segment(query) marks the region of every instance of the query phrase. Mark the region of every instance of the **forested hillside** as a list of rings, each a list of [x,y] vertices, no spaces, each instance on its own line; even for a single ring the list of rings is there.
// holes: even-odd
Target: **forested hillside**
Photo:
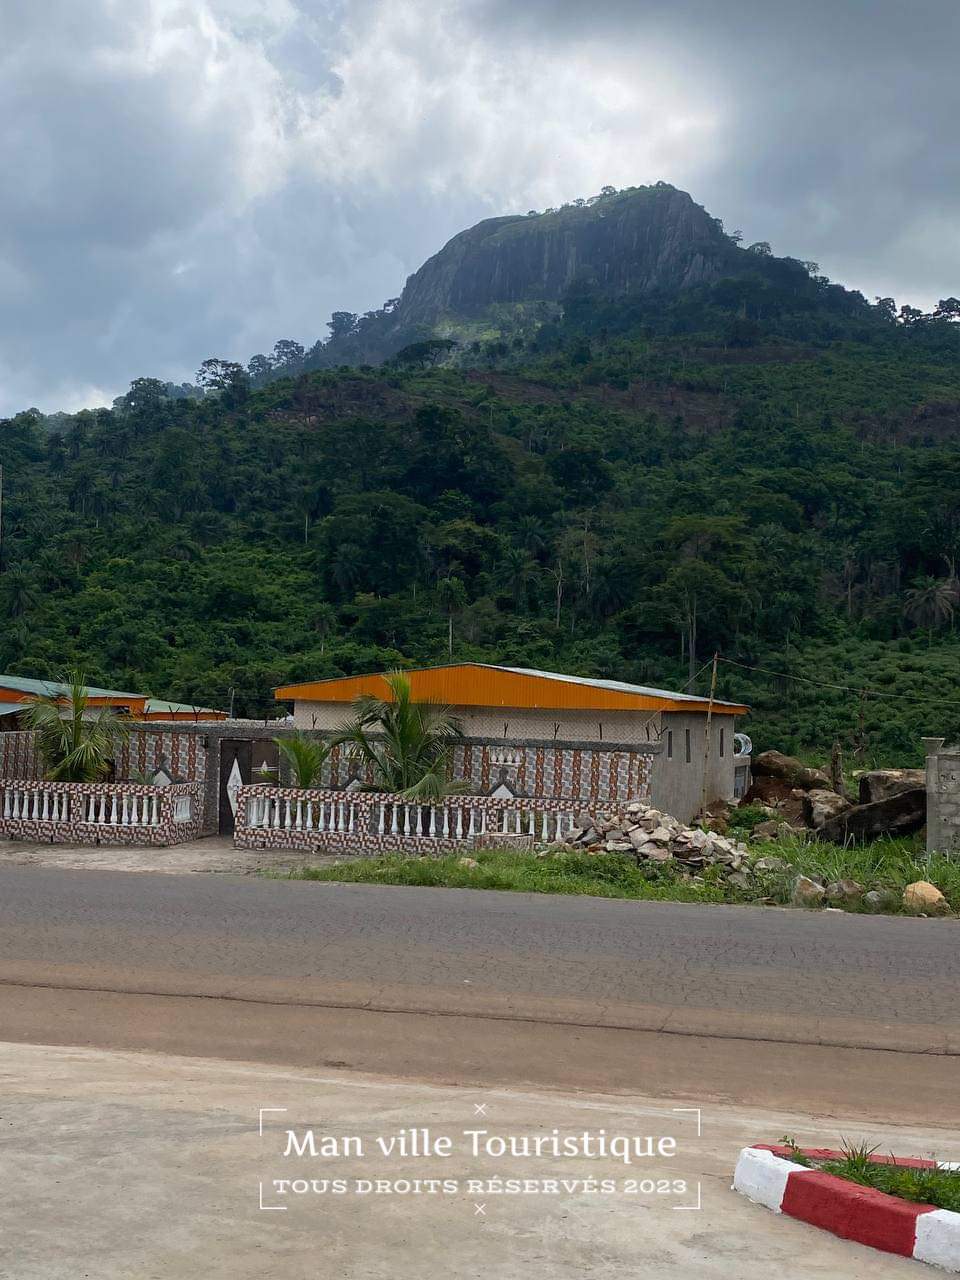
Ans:
[[[454,658],[495,661],[672,686],[706,687],[702,666],[717,652],[740,663],[821,683],[804,683],[721,663],[719,692],[755,705],[748,727],[758,746],[825,752],[836,737],[865,761],[916,761],[921,733],[952,733],[960,724],[960,646],[954,633],[960,530],[960,307],[949,299],[932,316],[863,301],[788,259],[784,266],[674,294],[611,300],[586,282],[569,290],[558,318],[535,333],[461,347],[450,367],[427,367],[437,351],[423,350],[385,365],[306,373],[255,388],[231,366],[208,365],[204,398],[172,398],[161,382],[140,378],[118,406],[51,423],[30,412],[0,424],[4,486],[0,671],[46,676],[78,662],[94,681],[215,705],[258,716],[272,710],[271,686],[292,680]]]

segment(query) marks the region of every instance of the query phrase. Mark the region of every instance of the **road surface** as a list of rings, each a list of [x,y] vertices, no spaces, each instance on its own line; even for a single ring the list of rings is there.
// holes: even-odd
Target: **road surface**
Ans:
[[[942,1125],[960,1124],[956,1081],[960,1061],[960,927],[957,922],[463,891],[276,881],[244,878],[82,872],[0,867],[0,1040],[154,1051],[314,1068],[347,1069],[455,1083],[587,1088],[852,1113]]]

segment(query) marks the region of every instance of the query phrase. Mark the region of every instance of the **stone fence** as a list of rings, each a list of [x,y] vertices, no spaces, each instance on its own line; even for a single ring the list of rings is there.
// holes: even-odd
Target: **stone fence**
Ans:
[[[199,783],[184,783],[160,786],[131,783],[68,783],[17,779],[0,781],[0,839],[85,845],[136,845],[167,846],[198,838],[202,827],[202,795]]]
[[[317,853],[338,853],[356,856],[394,852],[438,854],[506,844],[529,848],[535,841],[560,841],[575,827],[577,806],[572,800],[518,797],[514,800],[472,795],[452,795],[439,802],[404,801],[393,794],[343,790],[282,788],[258,784],[239,788],[234,843],[241,848],[297,849]]]

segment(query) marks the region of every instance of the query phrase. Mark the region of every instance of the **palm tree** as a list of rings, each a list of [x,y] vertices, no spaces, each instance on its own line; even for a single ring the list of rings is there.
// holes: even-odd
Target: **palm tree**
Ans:
[[[917,625],[928,627],[928,639],[931,643],[934,629],[953,619],[960,594],[956,580],[951,578],[941,580],[927,576],[918,579],[914,587],[906,593],[903,609],[904,616]]]
[[[286,760],[294,779],[294,785],[301,789],[308,789],[320,780],[322,769],[330,754],[330,745],[322,740],[309,738],[299,731],[291,737],[273,739]]]
[[[355,756],[372,767],[374,789],[388,791],[411,800],[433,800],[463,789],[461,784],[451,783],[448,777],[450,749],[463,736],[460,724],[448,707],[414,699],[408,677],[398,670],[382,676],[390,692],[384,699],[365,694],[354,701],[354,718],[340,726],[336,742],[351,745]]]
[[[83,673],[75,671],[68,674],[65,681],[66,693],[53,692],[39,696],[27,708],[24,714],[25,725],[34,732],[37,751],[44,765],[46,778],[51,781],[80,782],[99,781],[107,776],[119,744],[127,734],[126,722],[111,708],[88,709],[88,689]]]

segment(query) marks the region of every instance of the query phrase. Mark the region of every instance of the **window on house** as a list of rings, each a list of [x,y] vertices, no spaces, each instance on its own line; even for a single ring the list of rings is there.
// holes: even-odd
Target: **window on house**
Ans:
[[[685,730],[685,761],[689,764],[692,758],[691,751],[691,732],[689,728]]]
[[[673,732],[671,729],[667,734],[667,759],[673,759]]]
[[[719,731],[719,755],[722,759],[725,753],[725,730],[722,726]]]

